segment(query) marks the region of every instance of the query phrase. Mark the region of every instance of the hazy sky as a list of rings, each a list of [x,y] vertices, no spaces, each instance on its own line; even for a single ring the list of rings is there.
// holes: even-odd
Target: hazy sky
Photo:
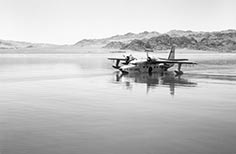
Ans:
[[[173,29],[201,31],[214,31],[228,29],[236,29],[236,0],[0,0],[0,39],[50,43],[65,44],[72,44],[84,38],[100,38],[107,37],[118,34],[123,34],[128,32],[132,32],[136,33],[144,31],[157,31],[163,33]]]

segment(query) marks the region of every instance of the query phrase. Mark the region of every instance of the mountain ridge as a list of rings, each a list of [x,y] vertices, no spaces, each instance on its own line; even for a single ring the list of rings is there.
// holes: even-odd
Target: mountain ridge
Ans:
[[[187,30],[189,31],[177,30],[172,30],[166,33],[146,39],[145,38],[141,39],[135,39],[128,43],[125,43],[121,41],[117,42],[111,42],[105,45],[104,48],[116,48],[118,43],[123,45],[119,48],[121,49],[126,49],[138,51],[142,51],[146,48],[151,48],[155,50],[163,50],[168,49],[173,45],[177,47],[178,48],[184,48],[198,50],[209,50],[214,51],[229,52],[236,51],[236,30],[232,29],[228,29],[230,30],[217,31],[209,32],[198,32]],[[116,46],[112,46],[112,44],[116,44]]]
[[[5,40],[4,40],[0,39],[0,49],[15,49],[30,48],[44,48],[58,46],[60,45],[51,44],[47,43],[34,43],[22,41]]]
[[[172,30],[165,33],[161,33],[154,31],[144,31],[140,33],[131,33],[131,32],[121,35],[115,35],[110,37],[99,39],[84,39],[79,41],[74,44],[70,45],[66,45],[65,47],[81,48],[88,47],[102,48],[111,49],[122,49],[127,50],[142,51],[146,48],[151,48],[155,50],[162,50],[169,49],[173,44],[177,48],[184,48],[198,50],[211,50],[223,52],[229,52],[236,51],[236,29],[229,29],[227,30],[207,32],[202,31],[196,32],[198,31],[184,30]],[[41,48],[56,47],[60,47],[64,45],[59,45],[43,43],[34,43],[18,41],[4,40],[0,39],[0,49],[16,49]]]
[[[160,33],[153,31],[152,32],[144,31],[145,32],[137,33],[131,33],[131,32],[121,35],[115,35],[110,37],[99,39],[84,39],[79,41],[72,46],[84,47],[86,46],[101,45],[103,46],[111,42],[117,42],[130,43],[132,40],[137,39],[148,39],[155,36],[159,36],[160,34]]]

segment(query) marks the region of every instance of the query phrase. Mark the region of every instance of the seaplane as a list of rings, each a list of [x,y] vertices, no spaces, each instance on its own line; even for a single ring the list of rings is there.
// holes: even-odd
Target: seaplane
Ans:
[[[168,69],[172,67],[176,64],[178,65],[178,69],[174,71],[176,74],[177,75],[182,75],[183,73],[183,71],[181,71],[181,66],[184,64],[197,64],[196,62],[190,61],[187,59],[176,59],[175,56],[175,48],[173,45],[170,50],[168,58],[151,58],[148,54],[149,52],[153,52],[153,50],[151,49],[145,49],[145,51],[147,54],[147,58],[142,59],[138,59],[132,56],[133,55],[126,56],[123,58],[108,58],[108,60],[112,60],[115,61],[115,65],[113,65],[113,68],[118,70],[123,73],[122,74],[141,73],[162,73],[168,71]],[[121,66],[120,64],[121,61]]]

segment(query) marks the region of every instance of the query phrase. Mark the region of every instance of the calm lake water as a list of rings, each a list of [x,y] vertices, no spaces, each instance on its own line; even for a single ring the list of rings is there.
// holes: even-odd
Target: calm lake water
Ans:
[[[122,76],[111,68],[112,62],[107,61],[107,57],[120,55],[118,54],[1,54],[0,56],[0,154],[7,154],[172,154],[236,154],[236,54],[199,53],[201,54],[182,53],[176,56],[197,61],[199,65],[192,67],[183,67],[184,75],[180,77],[176,77],[170,72],[163,75],[159,74],[145,74]],[[159,55],[166,58],[167,54],[163,53]]]

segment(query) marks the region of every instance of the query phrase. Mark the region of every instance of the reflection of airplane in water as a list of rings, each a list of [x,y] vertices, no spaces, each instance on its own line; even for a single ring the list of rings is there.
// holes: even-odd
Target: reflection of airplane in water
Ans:
[[[175,87],[194,87],[198,84],[190,81],[179,76],[177,78],[173,72],[157,73],[145,73],[127,74],[125,75],[118,72],[117,72],[115,77],[115,81],[118,82],[125,83],[125,86],[129,89],[131,89],[133,85],[131,84],[134,83],[142,83],[147,85],[147,92],[152,88],[154,88],[161,85],[168,86],[169,86],[171,95],[174,95],[175,91]]]

